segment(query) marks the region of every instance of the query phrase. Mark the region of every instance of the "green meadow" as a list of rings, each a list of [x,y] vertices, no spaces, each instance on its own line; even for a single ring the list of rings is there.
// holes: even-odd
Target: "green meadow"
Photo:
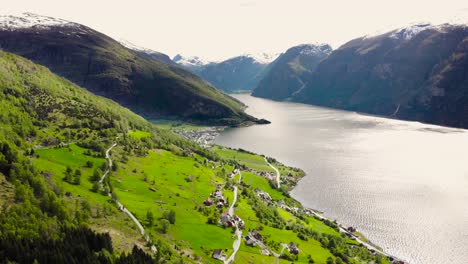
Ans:
[[[211,149],[221,157],[228,160],[233,160],[245,166],[255,170],[260,171],[274,172],[274,170],[267,164],[262,156],[253,154],[247,152],[235,150],[219,146],[215,146]]]

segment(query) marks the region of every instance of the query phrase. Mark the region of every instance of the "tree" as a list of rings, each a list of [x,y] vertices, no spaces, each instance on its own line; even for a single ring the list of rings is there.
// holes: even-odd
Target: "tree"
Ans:
[[[76,185],[80,185],[81,181],[81,177],[82,173],[80,169],[76,169],[74,175],[73,179],[73,183]]]
[[[93,174],[91,178],[89,179],[94,182],[95,181],[99,181],[101,176],[101,174],[99,170],[100,169],[95,169],[93,172]]]
[[[175,211],[171,209],[170,211],[165,211],[163,214],[163,218],[168,220],[170,223],[171,224],[175,224],[176,217],[175,212]]]
[[[150,227],[153,226],[154,222],[154,217],[152,212],[151,211],[147,211],[147,215],[146,216],[148,224]]]
[[[93,162],[89,160],[86,162],[86,166],[89,168],[92,168],[93,166]]]
[[[328,257],[326,261],[326,264],[334,264],[334,262],[332,258],[330,257]]]
[[[100,187],[98,181],[95,181],[93,184],[91,191],[95,192],[96,193],[98,192]]]
[[[71,167],[69,166],[67,166],[67,167],[64,174],[65,174],[64,180],[69,183],[72,183],[72,173],[73,171]]]
[[[161,227],[161,232],[165,234],[165,232],[166,234],[169,228],[170,224],[170,223],[167,219],[161,219],[160,223]]]

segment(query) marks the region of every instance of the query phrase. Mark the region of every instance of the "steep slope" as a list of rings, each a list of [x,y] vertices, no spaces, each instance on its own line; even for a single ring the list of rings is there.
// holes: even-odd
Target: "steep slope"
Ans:
[[[174,60],[182,65],[213,85],[217,88],[226,92],[250,91],[256,87],[263,76],[266,72],[269,65],[278,55],[262,54],[257,55],[247,54],[245,55],[237,56],[221,62],[204,62],[196,58],[196,57],[190,60],[185,59],[177,55]]]
[[[312,44],[306,44],[290,48],[283,54],[273,62],[268,71],[263,77],[253,91],[252,95],[254,96],[268,98],[276,100],[283,100],[289,98],[304,87],[307,79],[315,69],[318,64],[331,53],[332,49],[329,45],[323,44],[316,45]]]
[[[307,103],[405,119],[458,127],[468,127],[468,88],[467,81],[468,71],[467,62],[468,27],[464,25],[451,25],[447,24],[436,26],[428,24],[420,24],[399,29],[380,35],[355,39],[343,45],[319,65],[305,88],[295,96],[294,100]]]
[[[160,52],[145,48],[136,45],[131,42],[128,41],[120,38],[119,42],[125,47],[136,52],[137,53],[141,56],[150,59],[152,59],[164,62],[168,64],[175,65],[175,64],[168,55],[165,54]]]
[[[320,219],[289,196],[288,191],[304,174],[301,170],[285,166],[275,160],[244,151],[237,151],[218,147],[208,150],[174,135],[170,131],[157,129],[149,122],[112,101],[95,95],[52,73],[46,68],[13,54],[0,51],[0,187],[2,212],[0,216],[0,260],[17,263],[220,263],[211,256],[218,251],[233,255],[234,263],[244,263],[246,258],[254,262],[272,263],[278,260],[281,244],[293,242],[301,251],[285,252],[280,257],[296,263],[310,263],[312,258],[317,263],[334,262],[364,263],[373,262],[389,263],[384,256],[371,251],[341,233],[336,223]],[[240,236],[248,235],[247,230],[257,230],[266,245],[249,247],[242,241],[237,255],[233,253],[232,223],[239,226]],[[157,253],[149,250],[136,225],[126,214],[133,216],[156,246]],[[281,186],[271,183],[268,178],[273,166],[281,171]],[[267,250],[277,257],[262,255],[259,249]]]
[[[213,123],[234,125],[254,119],[243,112],[243,105],[236,100],[218,91],[195,75],[179,67],[143,56],[138,53],[126,48],[116,41],[92,29],[82,25],[58,19],[26,13],[21,16],[6,16],[0,17],[0,48],[7,51],[23,56],[49,68],[54,72],[95,93],[112,99],[149,118],[165,116],[173,116]]]

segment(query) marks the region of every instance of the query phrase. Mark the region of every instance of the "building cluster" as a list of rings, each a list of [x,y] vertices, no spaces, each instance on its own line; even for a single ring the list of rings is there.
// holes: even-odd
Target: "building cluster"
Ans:
[[[256,192],[258,196],[259,196],[262,201],[269,205],[273,205],[274,204],[272,199],[269,193],[263,191],[259,189],[256,189]]]
[[[245,225],[244,221],[239,217],[236,215],[231,216],[228,212],[222,214],[220,220],[220,224],[225,227],[233,227],[237,226],[240,228],[238,229],[243,229]]]
[[[208,198],[203,202],[205,206],[211,206],[215,204],[217,208],[222,208],[227,205],[227,199],[223,196],[222,187],[218,185],[218,189],[216,191],[212,192],[209,198]]]

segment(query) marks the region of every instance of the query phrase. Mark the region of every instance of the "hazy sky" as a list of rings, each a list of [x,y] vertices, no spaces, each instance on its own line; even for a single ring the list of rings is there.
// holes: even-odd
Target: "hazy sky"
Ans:
[[[268,52],[283,51],[292,46],[304,43],[322,42],[331,44],[335,48],[353,38],[379,31],[391,29],[415,22],[430,21],[437,23],[443,22],[456,15],[464,15],[468,13],[468,0],[462,0],[344,0],[340,1],[328,0],[287,0],[283,1],[269,0],[169,0],[165,1],[155,0],[111,0],[78,0],[74,1],[62,0],[15,0],[2,3],[0,12],[4,14],[22,12],[26,11],[61,18],[84,24],[117,39],[122,38],[135,44],[166,53],[171,56],[180,53],[184,55],[196,55],[210,59],[221,59],[248,52]]]

